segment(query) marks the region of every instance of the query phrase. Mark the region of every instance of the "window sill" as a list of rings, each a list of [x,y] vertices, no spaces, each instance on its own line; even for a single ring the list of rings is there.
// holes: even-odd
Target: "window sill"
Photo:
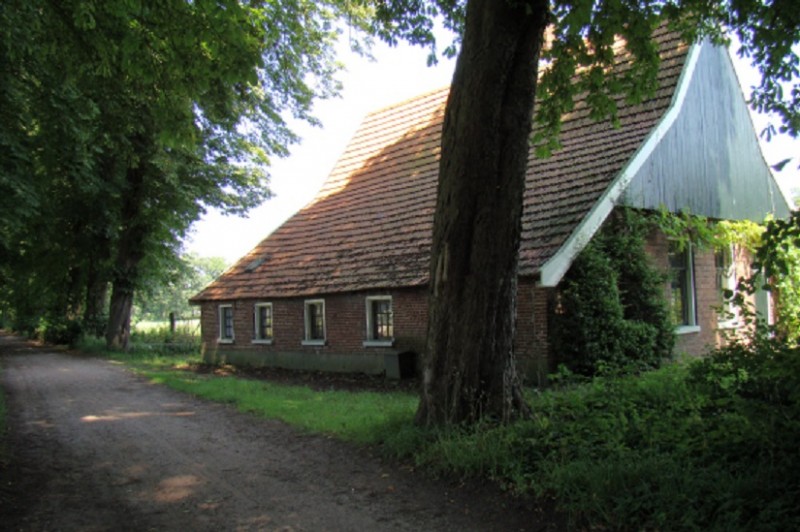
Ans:
[[[724,321],[718,322],[717,328],[723,330],[727,330],[738,329],[741,325],[738,320],[732,320],[730,321]]]
[[[230,338],[231,339],[225,338],[218,338],[217,341],[218,344],[232,344],[234,343],[234,339]]]
[[[325,341],[327,340],[303,340],[301,343],[302,346],[325,346],[327,342]]]
[[[675,328],[675,334],[680,335],[698,333],[701,331],[701,327],[697,325],[682,325]]]
[[[390,339],[388,340],[367,340],[362,343],[363,347],[392,347],[394,344],[394,339]]]
[[[272,345],[274,340],[270,339],[255,339],[251,341],[252,344],[267,345]]]

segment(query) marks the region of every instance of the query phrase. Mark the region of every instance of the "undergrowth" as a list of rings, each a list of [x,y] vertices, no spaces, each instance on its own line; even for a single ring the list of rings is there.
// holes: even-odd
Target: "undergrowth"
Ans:
[[[510,425],[478,427],[440,434],[413,453],[418,464],[444,473],[490,478],[510,490],[552,500],[568,516],[573,527],[618,530],[800,530],[800,457],[796,447],[800,436],[800,353],[773,341],[768,348],[738,344],[718,351],[708,358],[689,365],[673,365],[635,377],[604,376],[582,384],[533,394],[530,399],[533,418]]]

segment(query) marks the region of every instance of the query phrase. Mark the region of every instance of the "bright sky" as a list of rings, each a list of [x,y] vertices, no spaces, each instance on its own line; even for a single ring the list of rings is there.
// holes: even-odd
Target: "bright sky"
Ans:
[[[297,131],[303,139],[302,143],[293,147],[289,158],[274,161],[271,170],[271,188],[275,196],[258,208],[251,211],[247,218],[223,216],[216,212],[210,212],[193,226],[193,231],[185,245],[186,250],[202,256],[221,256],[230,264],[245,254],[313,198],[362,120],[367,113],[449,84],[455,62],[442,60],[436,67],[426,67],[427,51],[418,47],[402,46],[391,48],[381,43],[372,51],[377,61],[370,61],[347,51],[339,58],[348,68],[341,76],[344,86],[341,99],[317,102],[316,114],[323,122],[323,128],[298,127]],[[781,138],[762,144],[766,162],[774,164],[788,157],[796,157],[777,176],[785,190],[800,188],[800,172],[797,158],[800,154],[800,141]],[[736,65],[745,94],[749,94],[749,87],[758,81],[757,73],[748,72],[748,67],[737,60]],[[754,117],[756,131],[761,132],[766,121],[763,117]]]

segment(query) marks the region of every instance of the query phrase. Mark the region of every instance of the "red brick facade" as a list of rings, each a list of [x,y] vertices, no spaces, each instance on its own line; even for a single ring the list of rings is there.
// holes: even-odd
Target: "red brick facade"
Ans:
[[[232,360],[253,364],[266,364],[300,368],[379,373],[385,371],[384,355],[410,352],[423,353],[427,320],[427,288],[414,288],[356,292],[304,298],[287,298],[207,302],[202,305],[203,342],[208,360]],[[515,344],[515,352],[520,369],[528,384],[542,384],[555,365],[548,346],[548,317],[552,301],[557,289],[538,286],[532,278],[521,278],[519,282],[517,307],[518,311]],[[675,354],[699,355],[722,341],[716,309],[720,303],[719,292],[715,281],[717,273],[713,249],[693,249],[696,325],[677,329]],[[394,340],[391,345],[381,346],[367,345],[367,298],[373,296],[391,296]],[[325,300],[325,345],[304,345],[304,302],[309,300]],[[272,303],[273,337],[268,344],[254,342],[254,311],[256,303]],[[663,271],[668,269],[668,241],[662,234],[654,234],[648,241],[647,250],[657,267]],[[233,305],[234,339],[230,342],[219,342],[219,306]],[[736,252],[735,259],[737,277],[747,274],[749,260],[742,252]],[[665,293],[669,299],[669,287],[665,284]],[[283,355],[276,359],[269,355]]]
[[[420,353],[423,349],[427,319],[427,290],[423,288],[386,290],[297,298],[287,298],[210,302],[202,303],[202,338],[206,360],[216,361],[230,360],[257,365],[275,365],[301,369],[323,369],[377,373],[384,370],[384,355],[408,352]],[[389,346],[363,345],[367,339],[367,298],[373,296],[392,296],[394,340]],[[305,345],[305,301],[323,300],[325,307],[325,342],[321,345]],[[269,343],[255,341],[255,306],[260,303],[272,304],[273,335]],[[232,341],[220,341],[220,306],[233,305],[234,337]],[[277,361],[268,355],[287,355]],[[288,358],[297,358],[297,363],[289,362]],[[348,355],[360,355],[353,358]]]

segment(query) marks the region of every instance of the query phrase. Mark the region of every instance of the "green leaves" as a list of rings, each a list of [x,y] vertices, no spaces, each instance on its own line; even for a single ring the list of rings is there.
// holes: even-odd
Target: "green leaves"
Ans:
[[[338,90],[334,46],[342,16],[358,28],[365,26],[364,13],[343,1],[277,0],[266,2],[214,1],[168,2],[65,0],[58,2],[9,0],[0,7],[0,65],[9,78],[0,89],[0,145],[10,153],[0,163],[0,203],[4,208],[0,214],[0,247],[3,270],[13,283],[31,288],[0,298],[0,306],[16,308],[19,316],[81,314],[88,293],[112,280],[136,288],[161,275],[190,224],[210,205],[239,215],[269,197],[267,163],[272,156],[284,156],[297,138],[287,125],[289,117],[316,123],[311,110],[315,99],[335,96]]]

